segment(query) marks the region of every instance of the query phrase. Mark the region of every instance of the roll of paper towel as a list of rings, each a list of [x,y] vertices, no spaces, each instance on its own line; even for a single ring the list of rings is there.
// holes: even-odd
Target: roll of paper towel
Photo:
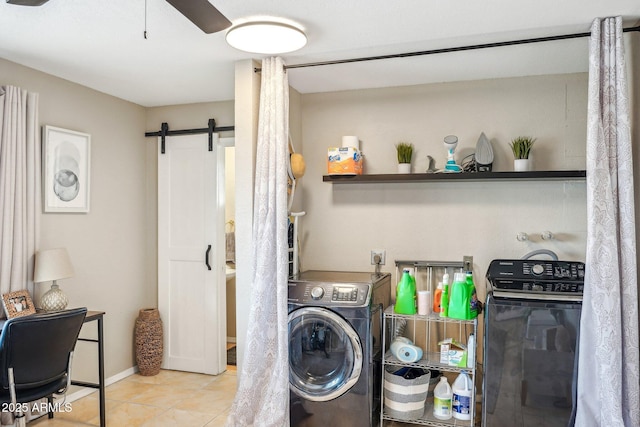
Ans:
[[[422,358],[423,352],[421,348],[417,346],[413,345],[412,341],[405,337],[396,337],[393,341],[390,346],[391,353],[401,362],[410,363],[416,362]]]
[[[419,361],[422,357],[423,352],[421,348],[417,346],[413,345],[406,344],[398,347],[396,357],[399,361],[407,363],[413,363]]]
[[[359,151],[359,141],[357,136],[343,136],[342,139],[342,147],[353,147],[358,149]]]

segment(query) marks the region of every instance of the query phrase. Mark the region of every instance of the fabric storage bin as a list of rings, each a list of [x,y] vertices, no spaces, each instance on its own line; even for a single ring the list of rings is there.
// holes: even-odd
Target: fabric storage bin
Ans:
[[[424,407],[429,387],[430,375],[430,371],[426,369],[412,368],[408,371],[406,368],[398,370],[397,367],[389,366],[385,368],[384,379],[384,410],[387,415],[391,417],[403,420],[411,420],[421,418],[424,412]],[[421,376],[414,378],[406,378],[400,374],[404,374],[410,370],[424,372]]]

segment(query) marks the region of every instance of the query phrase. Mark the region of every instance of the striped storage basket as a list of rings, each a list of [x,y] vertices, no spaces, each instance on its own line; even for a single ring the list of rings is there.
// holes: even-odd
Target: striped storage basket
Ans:
[[[424,412],[424,407],[429,387],[430,371],[425,369],[424,374],[419,377],[412,379],[406,379],[402,376],[393,373],[398,367],[389,366],[385,369],[384,386],[384,408],[385,414],[393,418],[404,420],[411,420],[421,418]]]

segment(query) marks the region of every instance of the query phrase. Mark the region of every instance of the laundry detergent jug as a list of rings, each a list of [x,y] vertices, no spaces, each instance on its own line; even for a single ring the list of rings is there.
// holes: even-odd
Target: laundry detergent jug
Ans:
[[[452,285],[449,298],[448,317],[461,320],[470,320],[477,317],[477,298],[472,273],[468,272],[465,277],[465,273],[457,272],[454,277],[454,281]]]
[[[443,420],[449,420],[452,416],[452,389],[449,384],[446,377],[443,375],[434,390],[434,397],[433,416],[438,419]]]
[[[416,286],[415,279],[410,275],[411,270],[407,268],[403,270],[403,274],[401,279],[397,285],[396,292],[396,299],[394,307],[394,312],[401,314],[417,314],[416,305]]]
[[[471,419],[474,389],[472,381],[466,372],[462,371],[455,380],[452,386],[452,409],[453,417],[460,420],[469,420]]]

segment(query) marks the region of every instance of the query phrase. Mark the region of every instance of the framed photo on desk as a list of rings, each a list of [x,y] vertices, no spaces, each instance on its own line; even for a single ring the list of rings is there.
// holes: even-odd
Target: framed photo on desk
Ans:
[[[2,302],[5,313],[8,319],[34,314],[36,312],[35,307],[27,290],[22,290],[4,294],[2,296]]]

